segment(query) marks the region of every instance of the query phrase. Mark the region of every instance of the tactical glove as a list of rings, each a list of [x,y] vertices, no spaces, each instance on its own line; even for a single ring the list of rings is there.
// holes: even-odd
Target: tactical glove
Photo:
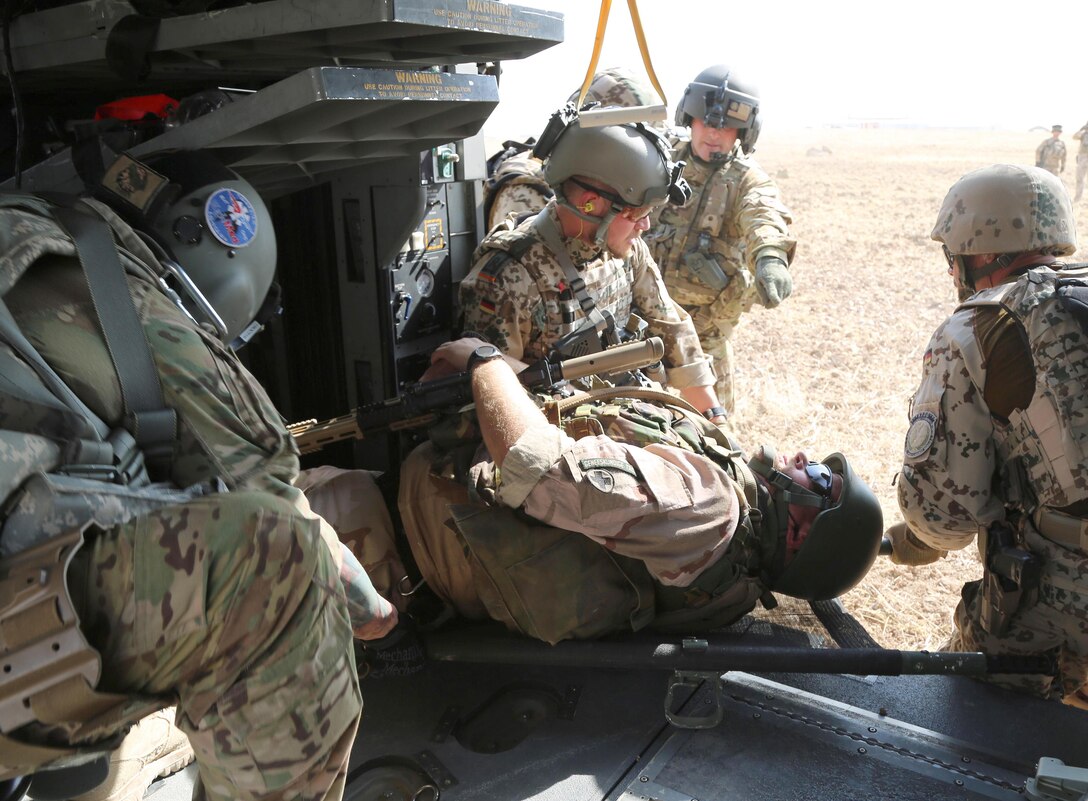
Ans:
[[[891,540],[892,546],[891,560],[894,564],[916,566],[931,564],[948,555],[947,551],[933,548],[917,538],[904,521],[887,528],[884,536]]]
[[[762,304],[767,308],[775,308],[792,293],[792,278],[785,262],[777,256],[763,256],[758,260],[756,270],[756,278],[757,288]]]

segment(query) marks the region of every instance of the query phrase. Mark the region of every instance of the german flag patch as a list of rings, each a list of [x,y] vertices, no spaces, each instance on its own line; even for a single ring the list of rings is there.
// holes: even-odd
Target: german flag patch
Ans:
[[[480,310],[488,314],[494,315],[496,312],[496,307],[495,303],[485,299],[486,300],[481,300],[479,306]]]

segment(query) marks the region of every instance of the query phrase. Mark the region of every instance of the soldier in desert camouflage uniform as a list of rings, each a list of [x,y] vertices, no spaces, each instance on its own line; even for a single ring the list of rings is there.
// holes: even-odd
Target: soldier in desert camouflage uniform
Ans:
[[[1051,137],[1046,138],[1037,148],[1035,166],[1044,168],[1056,176],[1064,172],[1067,152],[1065,144],[1060,140],[1062,125],[1053,125]]]
[[[148,342],[166,405],[177,413],[177,441],[164,479],[181,488],[213,482],[224,489],[180,505],[166,506],[107,529],[89,529],[67,572],[70,594],[88,641],[100,654],[104,671],[96,689],[121,699],[96,732],[105,735],[155,705],[177,702],[177,719],[195,751],[204,793],[210,799],[340,798],[361,709],[351,637],[381,637],[396,621],[396,611],[376,593],[358,563],[293,484],[298,472],[297,449],[264,391],[221,340],[197,324],[160,290],[160,257],[110,207],[89,199],[84,207],[107,221],[123,254],[131,296]],[[178,262],[223,278],[226,272],[242,277],[206,292],[213,307],[229,309],[226,339],[237,335],[264,296],[276,257],[269,217],[250,186],[205,157],[179,153],[138,167],[166,201],[148,218],[152,194],[127,190],[112,169],[102,183],[111,203],[151,239],[176,252]],[[18,255],[0,262],[5,298],[23,332],[62,379],[107,424],[121,426],[123,400],[69,236],[29,201],[16,199],[5,206],[0,252]],[[262,223],[248,248],[238,247],[230,254],[208,233],[194,241],[173,236],[178,218],[205,206],[205,198],[225,188]],[[68,727],[33,723],[15,734],[29,742],[64,740]],[[2,754],[0,767],[28,773],[41,764],[8,762],[12,754]]]
[[[649,333],[664,339],[667,382],[700,410],[725,422],[713,390],[714,376],[688,315],[671,301],[641,235],[648,225],[648,215],[657,205],[682,200],[687,188],[668,156],[666,144],[655,132],[638,123],[583,128],[575,117],[561,131],[550,147],[544,173],[556,196],[543,211],[515,226],[512,219],[490,233],[474,254],[474,266],[461,284],[459,297],[464,330],[475,332],[513,358],[529,363],[545,356],[562,337],[609,314],[622,327],[634,311],[646,321]]]
[[[950,650],[1023,653],[1053,652],[1059,659],[1060,677],[1016,676],[1001,681],[1049,697],[1075,702],[1088,675],[1088,493],[1088,334],[1066,306],[1056,258],[1074,253],[1077,246],[1072,206],[1059,179],[1039,168],[997,165],[968,173],[949,190],[931,237],[942,243],[963,303],[936,331],[924,355],[922,382],[913,399],[898,492],[905,523],[890,528],[894,562],[924,564],[1007,525],[1011,526],[1020,548],[1042,560],[1037,601],[1026,585],[1024,598],[1001,621],[993,614],[998,598],[986,600],[981,581],[967,583],[957,610]],[[999,563],[987,558],[987,581]]]
[[[773,591],[810,599],[838,596],[861,578],[875,559],[882,524],[879,503],[839,453],[812,464],[802,452],[789,459],[765,448],[747,467],[739,452],[721,447],[725,437],[706,421],[671,404],[663,392],[657,400],[628,400],[620,387],[599,403],[575,398],[567,410],[550,409],[562,418],[562,427],[550,423],[494,346],[469,337],[439,347],[431,360],[440,371],[470,371],[482,441],[462,443],[462,459],[427,443],[414,451],[401,468],[398,506],[409,546],[426,584],[463,618],[492,618],[521,633],[550,642],[655,626],[710,627],[734,621]],[[392,540],[384,512],[374,509],[368,540]],[[373,552],[394,550],[374,544]],[[466,474],[454,465],[470,464]]]
[[[1076,158],[1076,177],[1074,201],[1079,201],[1082,196],[1084,187],[1085,179],[1088,175],[1088,122],[1076,132],[1071,137],[1079,142],[1079,146]]]
[[[793,218],[781,200],[777,186],[751,156],[760,130],[759,96],[724,65],[704,69],[688,87],[676,110],[675,124],[690,128],[690,142],[673,136],[673,159],[685,161],[685,177],[692,186],[693,198],[682,207],[664,207],[645,236],[671,296],[691,314],[705,352],[713,358],[717,377],[716,394],[728,412],[735,410],[731,339],[742,315],[757,302],[773,309],[793,291],[789,267],[797,244],[787,229]]]
[[[554,195],[544,178],[542,162],[527,148],[502,160],[488,179],[485,209],[488,230],[492,229],[510,215],[534,214],[540,211]],[[629,70],[622,67],[612,67],[596,72],[587,91],[585,102],[598,102],[603,107],[625,107],[648,105],[653,102],[653,93]],[[568,100],[576,103],[580,92],[576,91]]]

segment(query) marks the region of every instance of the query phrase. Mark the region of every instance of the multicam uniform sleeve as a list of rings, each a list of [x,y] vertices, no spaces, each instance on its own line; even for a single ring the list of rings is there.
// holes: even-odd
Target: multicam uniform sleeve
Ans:
[[[714,372],[702,349],[698,336],[689,314],[672,300],[646,244],[640,239],[634,242],[634,247],[628,261],[632,271],[633,310],[645,319],[650,334],[662,337],[665,349],[664,361],[669,386],[678,389],[695,386],[712,386],[715,382]]]
[[[729,225],[744,241],[749,270],[754,270],[759,259],[766,255],[776,255],[783,259],[787,265],[791,264],[796,248],[796,239],[790,234],[789,226],[792,222],[792,214],[781,199],[779,190],[772,178],[753,161],[748,161],[748,167],[740,183],[738,202],[734,204],[732,218]]]
[[[909,428],[905,438],[904,462],[898,482],[898,500],[905,519],[918,538],[935,549],[950,550],[967,547],[982,526],[1004,517],[1003,503],[991,492],[998,470],[993,433],[993,421],[983,397],[984,375],[973,375],[968,364],[982,364],[977,354],[967,359],[965,349],[976,348],[972,325],[972,310],[961,310],[948,319],[933,335],[923,360],[923,378],[911,404]]]
[[[537,520],[565,530],[579,532],[614,552],[640,560],[663,585],[686,586],[725,552],[740,519],[739,492],[722,469],[705,457],[665,445],[637,446],[616,442],[604,435],[573,440],[554,428],[531,428],[508,453],[502,465],[498,498],[505,504],[518,507]]]
[[[537,288],[521,265],[506,253],[498,250],[485,250],[478,258],[472,269],[460,285],[459,294],[463,331],[474,332],[513,358],[522,359],[532,335],[531,309],[539,303]]]

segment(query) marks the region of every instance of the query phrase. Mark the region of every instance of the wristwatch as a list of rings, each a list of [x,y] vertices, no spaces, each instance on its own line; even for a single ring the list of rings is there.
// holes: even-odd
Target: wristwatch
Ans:
[[[703,414],[708,420],[720,416],[727,416],[726,410],[722,406],[714,406],[706,410]]]
[[[474,350],[470,355],[466,363],[466,372],[470,373],[475,366],[481,363],[490,361],[502,358],[502,352],[495,346],[489,343],[485,343]]]

